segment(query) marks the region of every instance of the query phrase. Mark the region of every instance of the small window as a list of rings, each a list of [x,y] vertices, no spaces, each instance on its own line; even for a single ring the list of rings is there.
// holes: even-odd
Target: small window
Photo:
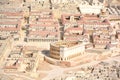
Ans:
[[[75,25],[74,28],[78,28],[78,25]]]
[[[66,17],[66,20],[70,20],[70,17]]]

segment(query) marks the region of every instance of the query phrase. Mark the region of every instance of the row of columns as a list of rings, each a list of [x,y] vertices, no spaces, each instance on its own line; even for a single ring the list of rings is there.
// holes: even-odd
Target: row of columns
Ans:
[[[62,57],[59,59],[64,61],[65,60],[66,61],[72,59],[72,58],[80,56],[84,54],[84,52],[79,53],[74,55],[71,55],[67,57],[63,58]]]
[[[29,39],[26,41],[30,42],[43,41],[49,41],[47,42],[55,41],[59,41],[55,39]]]

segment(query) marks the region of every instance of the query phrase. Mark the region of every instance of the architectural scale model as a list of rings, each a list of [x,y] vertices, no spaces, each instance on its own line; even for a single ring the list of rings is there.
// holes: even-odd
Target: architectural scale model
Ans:
[[[120,0],[0,0],[0,80],[120,80]]]

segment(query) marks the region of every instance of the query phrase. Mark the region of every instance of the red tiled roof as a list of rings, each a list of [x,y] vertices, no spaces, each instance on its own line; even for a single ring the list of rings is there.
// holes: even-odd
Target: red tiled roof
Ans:
[[[68,37],[64,40],[75,40],[76,41],[80,39],[79,37]]]
[[[71,16],[83,16],[80,14],[63,14],[62,16],[63,18]]]
[[[19,31],[20,29],[20,22],[16,23],[18,22],[0,22],[0,25],[6,25],[6,27],[4,27],[4,28],[0,26],[0,31]],[[7,27],[7,25],[14,25],[12,26],[16,25],[18,27]]]
[[[0,28],[0,31],[19,31],[21,29],[19,28]]]
[[[59,34],[59,32],[55,32],[45,31],[30,31],[28,36],[33,35],[35,35],[45,37],[48,35],[49,37],[49,35],[53,36],[54,34],[54,36]]]
[[[54,24],[50,23],[52,24],[48,23],[49,24],[45,23],[46,24],[42,23],[40,24],[30,24],[30,27],[58,27],[58,24]]]
[[[54,36],[58,35],[60,33],[58,32],[52,32],[50,33],[49,34],[49,35]]]
[[[71,27],[67,29],[66,28],[65,32],[74,31],[80,31],[84,30],[80,27],[76,28]]]
[[[77,22],[77,24],[89,24],[89,25],[110,25],[110,22],[108,20],[105,20],[105,21],[101,21],[101,19],[99,17],[97,17],[97,15],[83,15],[83,16],[79,14],[76,14],[76,16],[80,16],[81,18],[75,22]],[[70,14],[67,15],[66,13],[65,15],[62,15],[62,22],[64,24],[70,23],[71,24],[72,22],[70,22],[70,20],[65,19],[66,17],[69,17],[69,16],[75,16],[75,15],[72,14],[70,15]],[[92,21],[94,21],[92,22]],[[82,16],[82,17],[81,16]],[[96,21],[96,22],[95,21]]]
[[[15,22],[11,21],[7,21],[1,22],[0,23],[1,24],[7,25],[8,23],[8,25],[15,24],[20,24],[22,22],[19,20]]]
[[[0,14],[3,14],[9,16],[23,16],[23,13],[21,12],[0,12]]]
[[[45,10],[41,12],[40,11],[30,12],[30,15],[33,16],[39,16],[39,18],[44,18],[42,19],[47,18],[49,19],[50,17],[52,19],[54,15],[53,15],[52,11],[45,11]]]

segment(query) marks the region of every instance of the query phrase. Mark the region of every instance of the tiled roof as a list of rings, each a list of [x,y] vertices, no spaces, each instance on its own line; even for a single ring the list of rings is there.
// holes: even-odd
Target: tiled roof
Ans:
[[[84,30],[80,27],[76,28],[72,27],[69,28],[65,30],[65,32],[74,31],[81,31]]]
[[[0,31],[19,31],[20,29],[20,22],[16,21],[18,22],[0,22]],[[3,27],[1,27],[1,25],[6,25]],[[9,25],[12,27],[8,27]],[[13,28],[12,26],[13,24]],[[8,25],[8,26],[7,26],[7,25]]]
[[[66,17],[75,16],[79,16],[79,20],[74,20],[74,23],[75,23],[76,22],[78,24],[83,24],[96,25],[110,25],[109,21],[107,20],[102,21],[97,15],[85,15],[75,14],[77,15],[70,14],[72,15],[68,14],[69,15],[66,14],[64,15],[62,15],[62,23],[64,24],[68,24],[69,22],[69,24],[73,23],[72,21],[71,23],[70,18],[68,21],[66,18]]]
[[[55,36],[59,34],[58,32],[54,32],[46,31],[29,31],[28,37],[29,36],[31,36],[32,35],[44,37],[49,36]]]
[[[14,28],[10,27],[12,28],[8,27],[10,28],[6,27],[8,28],[0,28],[0,31],[19,31],[21,29],[19,28]]]

